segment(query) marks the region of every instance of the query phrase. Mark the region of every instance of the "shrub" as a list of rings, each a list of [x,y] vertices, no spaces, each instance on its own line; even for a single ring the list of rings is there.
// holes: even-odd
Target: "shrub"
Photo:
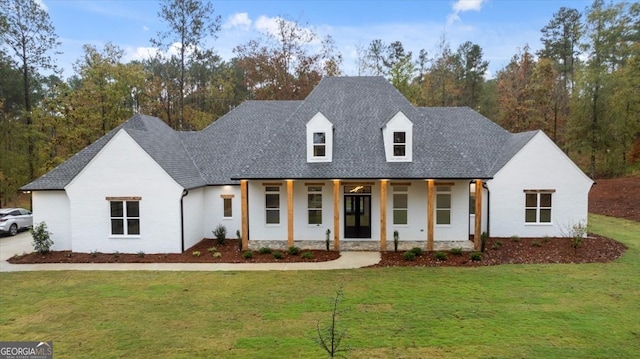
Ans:
[[[213,232],[218,244],[223,244],[226,238],[227,230],[225,226],[221,224],[220,224],[218,225],[217,225]]]
[[[547,235],[546,234],[543,238],[543,242],[546,243],[550,243],[551,241],[551,237]]]
[[[582,222],[574,224],[571,228],[571,234],[572,238],[571,241],[571,245],[574,249],[574,255],[578,254],[577,253],[577,249],[582,245],[585,234],[586,235],[587,231],[586,224],[585,226]]]
[[[221,258],[222,256],[223,255],[219,252],[214,252],[213,255],[214,258]]]
[[[399,236],[399,232],[396,230],[395,229],[393,233],[394,247],[394,252],[397,252],[398,250]]]
[[[91,250],[90,255],[93,257],[97,257],[98,253],[98,251],[96,250],[92,251]]]
[[[213,253],[217,252],[217,248],[212,246],[213,247],[209,247],[207,250],[208,252]]]
[[[327,229],[325,233],[326,237],[325,242],[327,252],[328,251],[330,250],[330,238],[331,230],[329,229]]]
[[[496,250],[500,249],[500,248],[502,244],[500,241],[496,241],[492,246],[492,249]]]
[[[415,252],[411,251],[408,251],[403,254],[403,256],[404,260],[409,261],[414,261],[416,257],[416,256]]]
[[[288,248],[288,253],[291,255],[295,255],[299,254],[300,250],[300,248],[295,246],[292,246]]]
[[[439,251],[434,253],[434,258],[439,261],[446,261],[447,259],[447,254],[445,252]]]
[[[141,258],[145,256],[145,252],[143,251],[138,251],[137,254],[138,257],[142,257]]]
[[[422,248],[418,247],[414,247],[409,251],[415,254],[415,256],[419,256],[423,254],[423,252]]]
[[[201,252],[199,251],[193,251],[192,254],[194,257],[199,257],[201,254]]]
[[[50,239],[51,233],[47,229],[46,223],[44,221],[39,223],[34,226],[30,230],[33,240],[32,244],[35,251],[41,254],[46,254],[50,252],[50,248],[55,243]]]
[[[282,252],[278,251],[274,251],[273,253],[273,257],[276,259],[280,259],[284,258],[284,254]]]
[[[253,251],[249,250],[248,250],[244,252],[243,253],[243,258],[248,259],[254,258],[253,257]]]
[[[240,230],[236,230],[236,235],[238,243],[238,250],[242,250],[242,238]]]
[[[313,259],[314,257],[312,252],[310,252],[306,251],[308,252],[304,252],[301,254],[301,258],[306,259]]]
[[[451,248],[450,252],[454,255],[462,255],[463,251],[461,247],[453,247],[455,248]]]
[[[486,232],[482,232],[481,235],[481,252],[484,252],[485,250],[486,240],[487,242],[488,237],[488,233]]]
[[[470,255],[470,259],[473,261],[481,261],[482,259],[482,254],[479,252],[472,252]]]
[[[266,247],[262,247],[258,250],[259,254],[271,254],[272,252],[272,250],[270,248]]]
[[[520,237],[517,235],[513,235],[512,234],[511,239],[514,242],[518,242],[520,241]]]
[[[533,241],[531,245],[534,247],[541,247],[541,243],[537,241]]]

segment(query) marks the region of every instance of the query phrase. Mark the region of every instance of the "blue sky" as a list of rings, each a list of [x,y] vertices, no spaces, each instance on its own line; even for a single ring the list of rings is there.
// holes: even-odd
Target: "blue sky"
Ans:
[[[233,48],[259,36],[261,32],[267,31],[275,18],[281,16],[298,21],[322,36],[331,35],[344,58],[343,67],[346,75],[357,75],[357,47],[365,47],[375,38],[387,43],[400,40],[406,49],[416,54],[421,48],[433,55],[443,34],[454,51],[463,41],[470,41],[482,47],[485,59],[490,62],[489,76],[504,67],[518,50],[527,45],[534,51],[540,48],[541,29],[551,20],[554,13],[564,6],[582,11],[591,4],[591,0],[452,0],[344,1],[296,0],[278,1],[221,0],[212,2],[216,13],[222,17],[222,28],[217,38],[207,40],[225,60],[233,56]],[[72,64],[82,56],[83,44],[92,44],[101,49],[105,43],[112,42],[125,50],[125,61],[139,59],[156,51],[148,41],[164,28],[158,14],[160,6],[156,0],[102,0],[98,1],[78,0],[39,0],[47,10],[62,44],[60,50],[64,54],[57,56],[57,64],[64,69],[63,76],[68,77],[73,74]]]

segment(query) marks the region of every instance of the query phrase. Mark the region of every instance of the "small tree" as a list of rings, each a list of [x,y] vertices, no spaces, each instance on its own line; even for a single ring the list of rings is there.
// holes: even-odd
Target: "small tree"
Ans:
[[[32,235],[33,240],[32,244],[35,251],[41,254],[47,254],[54,243],[50,238],[51,232],[48,231],[46,223],[44,221],[35,225],[30,231]]]
[[[224,242],[226,238],[227,230],[225,226],[221,224],[218,224],[213,232],[218,244],[224,244]]]
[[[331,230],[329,229],[327,229],[325,233],[326,235],[325,243],[326,245],[326,250],[329,251],[330,249],[330,238]]]
[[[341,347],[343,338],[344,339],[347,331],[338,328],[338,321],[341,311],[337,310],[344,295],[343,288],[343,284],[341,284],[339,288],[336,290],[335,295],[332,299],[331,304],[332,308],[330,321],[325,328],[321,328],[319,320],[317,323],[317,337],[315,341],[319,344],[324,351],[328,354],[330,358],[339,357],[346,357],[340,353],[345,353],[350,349]]]
[[[571,241],[571,245],[574,249],[574,256],[577,255],[577,251],[578,249],[582,244],[587,231],[586,225],[582,222],[581,222],[574,224],[571,229],[571,233],[572,237]]]
[[[398,251],[399,237],[399,232],[396,230],[395,229],[393,234],[394,246],[394,252],[396,252]]]

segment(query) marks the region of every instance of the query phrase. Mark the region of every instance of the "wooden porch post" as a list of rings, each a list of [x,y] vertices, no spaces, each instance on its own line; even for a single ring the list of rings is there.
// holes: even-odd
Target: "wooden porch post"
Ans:
[[[380,191],[380,251],[386,251],[387,214],[387,186],[388,180],[381,180],[380,183],[381,186]]]
[[[294,246],[294,213],[293,190],[293,180],[286,180],[287,188],[287,218],[288,240],[288,247]]]
[[[334,250],[339,250],[340,246],[339,240],[340,226],[340,180],[333,180],[333,223],[334,245]]]
[[[476,189],[475,198],[475,206],[474,241],[474,249],[477,251],[481,249],[481,239],[482,231],[481,227],[482,219],[482,187],[483,181],[478,178],[475,182],[475,191]]]
[[[248,185],[247,180],[241,180],[241,220],[242,250],[248,250],[249,230],[248,232],[249,227],[248,222]]]
[[[434,180],[428,180],[428,193],[427,197],[428,202],[427,209],[427,246],[426,251],[433,251],[434,239],[434,219],[435,197],[434,193],[435,191]]]

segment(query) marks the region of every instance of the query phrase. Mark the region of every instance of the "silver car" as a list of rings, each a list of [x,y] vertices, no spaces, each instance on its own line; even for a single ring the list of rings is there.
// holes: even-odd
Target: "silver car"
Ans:
[[[19,230],[31,228],[33,225],[33,217],[31,212],[26,210],[22,208],[4,208],[0,210],[0,233],[7,233],[12,236],[15,236]]]

